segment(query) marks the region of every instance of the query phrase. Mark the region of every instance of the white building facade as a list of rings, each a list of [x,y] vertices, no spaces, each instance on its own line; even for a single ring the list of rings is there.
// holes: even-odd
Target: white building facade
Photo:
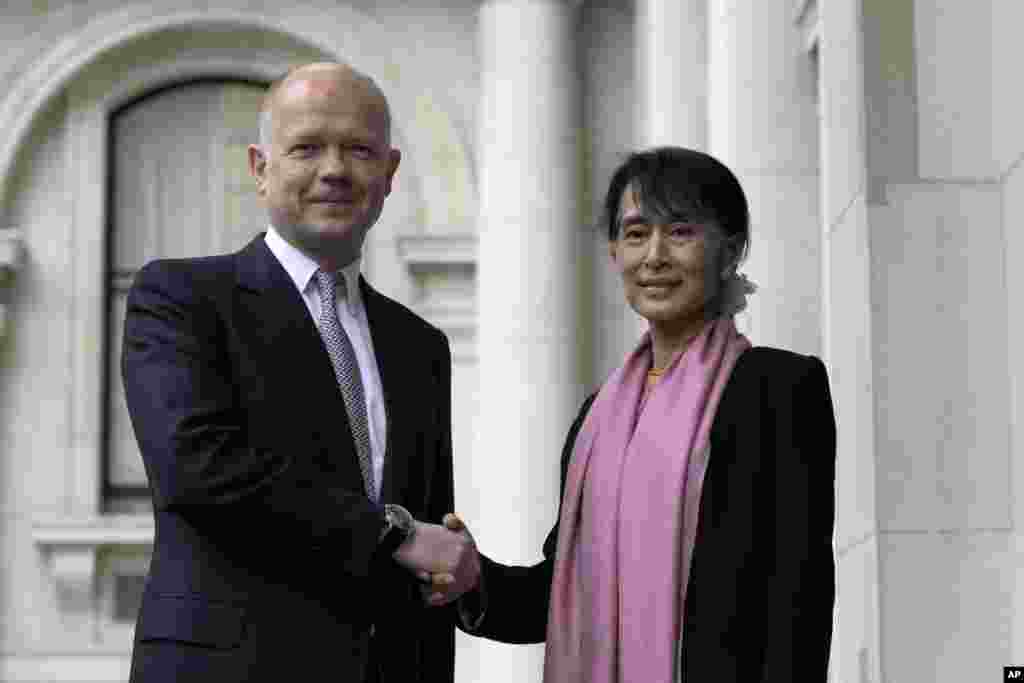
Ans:
[[[123,293],[135,269],[150,258],[233,251],[264,227],[243,154],[256,132],[255,111],[263,85],[294,63],[344,60],[375,77],[391,103],[402,162],[394,191],[365,248],[364,271],[371,282],[442,328],[452,341],[456,503],[486,553],[506,563],[534,563],[557,510],[559,449],[580,403],[621,360],[643,328],[626,306],[599,227],[600,205],[611,171],[634,148],[669,143],[707,150],[736,170],[752,205],[752,247],[744,271],[760,286],[738,323],[754,342],[822,356],[829,370],[838,426],[836,534],[837,592],[830,682],[901,683],[1000,680],[1003,665],[1024,665],[1024,361],[1024,278],[1011,265],[1024,256],[1024,96],[1014,72],[1024,61],[1024,4],[1017,0],[547,0],[304,0],[281,7],[266,0],[151,2],[10,0],[0,13],[0,332],[0,681],[125,681],[134,609],[152,535],[138,459],[123,413],[117,358]],[[459,634],[456,669],[459,683],[540,680],[543,646],[506,646]]]

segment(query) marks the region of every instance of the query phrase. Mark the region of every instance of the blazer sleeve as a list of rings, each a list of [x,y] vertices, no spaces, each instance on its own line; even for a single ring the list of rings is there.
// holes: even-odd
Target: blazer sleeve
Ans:
[[[792,385],[792,394],[788,409],[779,409],[776,423],[777,465],[775,469],[776,517],[776,547],[766,587],[764,630],[765,646],[761,682],[768,683],[783,681],[825,681],[827,677],[835,587],[833,547],[836,429],[826,370],[820,359],[812,358],[805,372]]]
[[[481,554],[482,581],[486,594],[486,609],[481,622],[476,629],[469,631],[459,624],[461,628],[472,634],[501,642],[519,644],[544,642],[546,636],[548,613],[558,534],[558,518],[543,545],[544,560],[530,566],[503,565]],[[591,395],[584,402],[569,431],[562,449],[560,489],[564,495],[565,480],[569,461],[578,432],[595,397]],[[558,515],[562,511],[560,501]]]
[[[275,536],[293,552],[330,550],[339,569],[357,577],[367,576],[383,521],[381,509],[360,493],[327,483],[308,452],[259,449],[248,442],[245,418],[227,351],[225,327],[213,299],[219,274],[182,262],[155,261],[140,271],[128,296],[122,360],[122,370],[128,408],[147,471],[156,510],[177,513],[198,529],[230,539],[233,528],[274,528]]]

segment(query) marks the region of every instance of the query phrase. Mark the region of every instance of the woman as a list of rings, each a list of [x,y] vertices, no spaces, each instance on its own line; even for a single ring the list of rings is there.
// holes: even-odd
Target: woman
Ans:
[[[777,349],[753,348],[732,322],[753,286],[735,271],[749,244],[748,205],[735,176],[714,158],[691,149],[663,148],[632,154],[613,175],[605,202],[610,256],[622,278],[627,301],[650,324],[635,350],[583,406],[568,435],[562,454],[562,495],[558,522],[544,544],[545,561],[531,567],[503,566],[481,555],[484,610],[472,633],[504,642],[547,642],[544,679],[550,683],[713,681],[825,681],[827,669],[834,590],[832,547],[835,428],[826,373],[820,360]]]

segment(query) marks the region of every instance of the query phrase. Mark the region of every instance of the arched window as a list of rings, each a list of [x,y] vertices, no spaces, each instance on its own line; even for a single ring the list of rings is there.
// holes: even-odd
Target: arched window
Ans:
[[[266,215],[255,194],[254,182],[248,174],[247,145],[257,140],[257,115],[266,84],[232,79],[205,79],[167,86],[128,103],[111,113],[108,130],[109,154],[107,267],[106,284],[108,341],[105,367],[106,405],[102,484],[103,511],[116,513],[145,511],[151,505],[143,465],[125,405],[120,363],[126,297],[137,270],[153,259],[207,255],[237,250],[265,228]]]

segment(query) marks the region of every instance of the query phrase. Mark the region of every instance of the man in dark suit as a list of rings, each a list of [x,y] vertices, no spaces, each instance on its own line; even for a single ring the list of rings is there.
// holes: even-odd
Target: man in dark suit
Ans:
[[[311,64],[296,69],[270,87],[260,121],[260,144],[249,147],[250,168],[269,213],[270,229],[236,254],[150,263],[139,273],[127,303],[123,365],[127,402],[151,486],[155,513],[155,537],[152,561],[136,629],[131,678],[135,683],[277,681],[287,676],[345,681],[452,681],[454,653],[453,608],[427,609],[418,577],[445,576],[450,600],[474,584],[480,568],[469,538],[437,524],[454,505],[450,421],[450,353],[444,335],[404,307],[374,291],[359,274],[361,247],[390,190],[401,154],[391,147],[388,103],[372,80],[341,64]]]

